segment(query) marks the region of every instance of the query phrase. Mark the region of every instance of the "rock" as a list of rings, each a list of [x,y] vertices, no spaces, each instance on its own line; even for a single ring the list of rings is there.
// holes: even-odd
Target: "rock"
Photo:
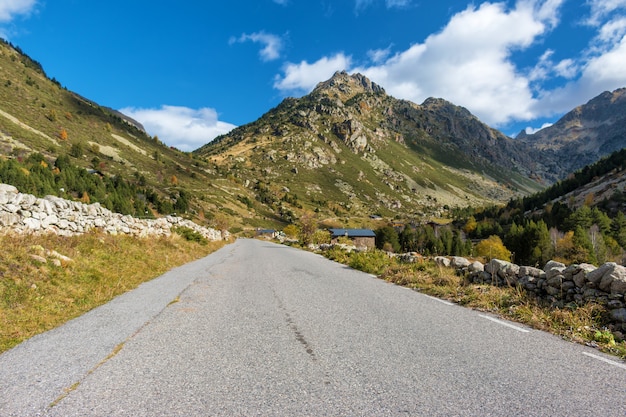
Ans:
[[[438,256],[434,258],[434,261],[437,265],[445,267],[450,267],[450,260],[447,258],[442,256]]]
[[[610,287],[610,294],[622,294],[626,293],[626,267],[618,265],[616,265],[614,269],[611,273],[612,281]]]
[[[457,268],[464,268],[469,267],[470,263],[467,259],[462,257],[455,256],[451,258],[451,266]]]
[[[468,271],[471,273],[483,272],[485,267],[484,266],[481,262],[477,261],[473,262],[468,266]]]
[[[31,230],[36,231],[40,229],[41,229],[41,221],[37,219],[31,217],[23,219],[23,222],[26,227]]]
[[[616,309],[611,311],[610,314],[611,318],[615,321],[619,323],[626,323],[626,308],[619,308],[621,309]]]
[[[531,267],[527,266],[520,266],[519,273],[520,276],[527,276],[537,278],[545,278],[546,274],[544,271],[538,268]]]
[[[18,194],[18,189],[14,186],[7,184],[0,184],[0,193],[3,194]]]
[[[593,283],[595,285],[599,285],[600,282],[605,273],[613,268],[612,267],[611,263],[606,263],[594,270],[587,273],[587,282]]]
[[[544,268],[544,270],[546,274],[546,278],[548,279],[556,275],[562,275],[563,272],[566,268],[566,266],[562,263],[554,261],[549,261]]]
[[[47,259],[39,255],[34,254],[30,254],[31,259],[35,260],[36,262],[43,263],[43,264],[47,263]]]
[[[67,201],[55,196],[47,196],[41,200],[31,195],[21,194],[14,187],[0,184],[0,197],[0,226],[9,228],[18,233],[55,233],[62,236],[69,236],[86,232],[94,228],[98,228],[105,232],[115,234],[124,233],[135,236],[162,236],[171,234],[171,226],[179,224],[189,227],[211,240],[222,240],[222,234],[216,230],[199,226],[191,221],[174,216],[159,219],[141,220],[115,213],[102,207],[97,203],[87,205],[80,202]]]
[[[546,283],[548,286],[556,288],[561,289],[563,283],[564,277],[565,276],[558,274],[560,275],[555,275],[549,278],[547,278]]]

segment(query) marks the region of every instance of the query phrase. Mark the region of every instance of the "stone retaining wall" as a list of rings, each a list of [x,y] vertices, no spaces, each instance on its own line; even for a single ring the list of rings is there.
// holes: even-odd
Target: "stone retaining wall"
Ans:
[[[494,259],[485,265],[479,262],[471,262],[464,258],[458,257],[436,257],[435,261],[438,265],[453,267],[460,273],[466,275],[471,282],[501,286],[520,286],[540,299],[549,302],[556,307],[562,307],[569,303],[575,303],[579,305],[590,302],[595,302],[606,306],[609,312],[611,321],[611,330],[622,335],[626,332],[626,267],[610,262],[598,267],[588,264],[576,264],[568,266],[558,262],[550,261],[542,269],[525,266],[519,266],[502,260]]]
[[[53,233],[64,236],[81,234],[96,229],[109,234],[125,234],[141,237],[170,235],[172,227],[187,227],[199,233],[206,238],[213,241],[222,239],[222,233],[214,229],[203,227],[191,221],[175,216],[168,216],[156,219],[139,219],[131,216],[114,213],[103,207],[99,203],[89,204],[67,200],[54,196],[47,196],[43,198],[38,198],[32,195],[19,193],[16,187],[0,183],[0,232],[10,231],[17,233]]]

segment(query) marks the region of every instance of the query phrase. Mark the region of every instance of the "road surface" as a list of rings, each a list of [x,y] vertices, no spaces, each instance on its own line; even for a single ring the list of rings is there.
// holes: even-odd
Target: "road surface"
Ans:
[[[438,300],[383,281],[313,254],[262,241],[241,239],[210,256],[174,270],[57,329],[35,337],[0,356],[0,416],[478,416],[626,416],[626,364],[592,349],[564,341],[557,337]]]

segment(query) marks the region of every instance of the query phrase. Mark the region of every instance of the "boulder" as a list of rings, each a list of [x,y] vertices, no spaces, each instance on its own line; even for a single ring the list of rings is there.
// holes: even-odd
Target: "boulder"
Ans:
[[[451,259],[451,266],[457,268],[464,268],[469,267],[470,263],[466,258],[455,256],[454,255]]]
[[[621,309],[616,309],[611,311],[610,314],[611,318],[615,321],[621,323],[626,323],[626,308],[619,308]]]
[[[544,278],[546,277],[546,273],[542,270],[538,268],[527,266],[520,266],[519,273],[519,277],[526,276],[536,278]]]
[[[448,258],[441,256],[437,256],[434,258],[434,262],[439,266],[446,267],[450,267],[450,261]]]
[[[606,263],[594,270],[589,272],[586,277],[587,281],[595,285],[599,285],[603,277],[606,273],[612,269],[612,265],[610,264],[616,265],[613,263]]]
[[[18,189],[14,186],[7,184],[0,184],[0,194],[16,194],[18,193]]]
[[[581,288],[584,286],[587,279],[587,274],[593,270],[598,269],[593,265],[584,263],[579,265],[577,270],[573,276],[573,280],[577,287]]]
[[[562,275],[563,271],[566,269],[566,266],[562,263],[550,260],[546,265],[545,264],[544,270],[546,274],[546,278],[548,279],[556,275]]]
[[[618,265],[616,265],[614,269],[611,273],[612,281],[610,287],[610,293],[613,294],[622,294],[622,295],[626,293],[626,267]]]
[[[483,272],[485,267],[482,263],[478,261],[475,261],[468,265],[468,271],[471,273],[476,273]]]

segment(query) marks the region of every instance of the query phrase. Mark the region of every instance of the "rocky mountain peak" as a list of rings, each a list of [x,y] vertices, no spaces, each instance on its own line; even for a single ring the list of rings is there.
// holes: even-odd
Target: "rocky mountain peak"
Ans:
[[[358,94],[365,93],[385,94],[385,90],[380,86],[370,80],[364,75],[357,73],[351,75],[344,71],[337,71],[330,79],[319,83],[311,94],[318,94],[339,97],[343,102]]]

